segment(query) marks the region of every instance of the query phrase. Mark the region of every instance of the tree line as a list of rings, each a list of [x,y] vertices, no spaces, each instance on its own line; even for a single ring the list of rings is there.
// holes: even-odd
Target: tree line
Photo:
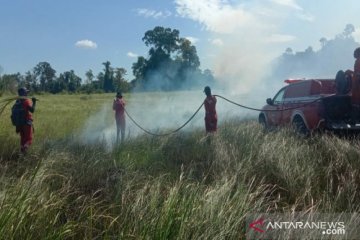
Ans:
[[[135,78],[131,82],[125,79],[127,72],[125,68],[121,67],[112,67],[109,61],[103,62],[103,70],[95,75],[91,69],[86,72],[84,80],[76,74],[74,70],[66,71],[57,75],[57,71],[46,61],[38,63],[33,69],[28,71],[24,74],[18,73],[1,75],[1,66],[0,69],[0,92],[9,91],[15,91],[18,86],[25,86],[34,92],[48,92],[53,94],[66,92],[70,93],[83,92],[91,93],[96,92],[114,92],[118,91],[127,92],[132,90],[139,91],[164,90],[169,91],[174,90],[187,89],[201,85],[214,83],[214,78],[210,70],[200,71],[200,63],[196,48],[188,39],[179,37],[180,33],[177,29],[166,28],[158,26],[151,30],[147,31],[142,39],[146,46],[150,48],[147,57],[140,56],[132,66],[132,71]]]
[[[28,71],[23,75],[19,73],[13,74],[5,74],[0,77],[0,91],[8,91],[15,92],[18,86],[25,86],[33,92],[39,93],[40,92],[48,92],[53,94],[66,92],[68,93],[85,92],[89,93],[94,92],[113,92],[121,89],[126,92],[130,90],[129,83],[123,78],[127,71],[123,68],[111,68],[109,60],[103,63],[105,69],[95,77],[92,70],[88,70],[85,75],[87,76],[84,83],[81,78],[75,74],[74,70],[66,71],[56,76],[56,70],[47,62],[40,62],[30,71]]]
[[[271,78],[275,80],[291,78],[334,78],[338,70],[342,69],[344,70],[353,68],[355,59],[353,57],[353,53],[356,48],[360,47],[359,43],[355,41],[353,34],[355,31],[355,27],[351,24],[347,24],[342,32],[335,35],[332,39],[328,39],[322,36],[319,40],[320,46],[319,50],[315,50],[310,46],[303,51],[294,52],[292,48],[288,47],[283,54],[274,61],[272,77]]]

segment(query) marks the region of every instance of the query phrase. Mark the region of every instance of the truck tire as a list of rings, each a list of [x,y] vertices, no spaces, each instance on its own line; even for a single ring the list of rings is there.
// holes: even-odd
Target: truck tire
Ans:
[[[306,125],[304,121],[301,116],[297,115],[298,116],[295,116],[292,123],[294,127],[296,133],[303,136],[308,136],[309,134],[309,130]]]
[[[268,126],[264,115],[262,113],[259,117],[259,122],[261,126],[262,124],[262,126],[264,130],[268,130]]]

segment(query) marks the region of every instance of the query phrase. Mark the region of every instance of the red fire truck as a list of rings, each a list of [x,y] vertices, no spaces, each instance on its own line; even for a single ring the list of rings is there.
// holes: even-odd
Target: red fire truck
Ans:
[[[339,84],[333,79],[311,79],[307,80],[285,80],[288,85],[279,90],[277,94],[272,98],[268,98],[265,105],[259,115],[259,122],[266,128],[280,127],[287,125],[293,125],[297,131],[304,134],[308,134],[316,130],[360,131],[360,121],[358,108],[354,107],[351,100],[351,93],[350,89],[339,94]]]

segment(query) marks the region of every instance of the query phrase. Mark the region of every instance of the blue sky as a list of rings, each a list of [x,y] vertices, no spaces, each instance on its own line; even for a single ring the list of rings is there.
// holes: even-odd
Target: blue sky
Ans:
[[[146,56],[148,49],[141,40],[145,32],[157,26],[169,27],[179,29],[181,37],[189,37],[197,48],[201,63],[201,68],[210,68],[218,75],[235,78],[240,75],[245,77],[262,68],[274,57],[282,53],[286,47],[291,47],[296,51],[300,51],[311,45],[315,49],[319,47],[319,38],[324,37],[331,38],[336,34],[342,32],[346,24],[351,23],[356,27],[355,38],[360,41],[360,25],[359,21],[360,3],[356,0],[209,0],[154,0],[150,1],[140,0],[63,0],[59,1],[39,0],[0,0],[0,65],[5,73],[25,72],[32,69],[39,62],[47,60],[58,73],[73,69],[83,79],[86,70],[92,69],[95,75],[103,69],[102,62],[109,60],[113,67],[125,67],[128,71],[128,80],[132,79],[131,66],[137,55]]]

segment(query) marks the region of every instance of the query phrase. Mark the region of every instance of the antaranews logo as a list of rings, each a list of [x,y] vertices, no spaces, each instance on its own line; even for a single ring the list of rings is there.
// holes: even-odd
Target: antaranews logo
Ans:
[[[292,221],[268,221],[265,225],[265,219],[261,218],[249,224],[249,228],[260,233],[263,233],[269,230],[307,230],[305,229],[312,230],[321,230],[321,234],[345,234],[345,226],[344,222],[313,222],[305,221],[307,222],[299,221],[294,222]]]
[[[249,224],[249,228],[254,230],[255,231],[260,233],[264,233],[266,231],[264,230],[263,229],[264,224],[264,220],[265,219],[261,218],[257,220],[252,222]]]
[[[281,239],[286,238],[301,239],[305,237],[308,239],[315,239],[319,238],[326,239],[330,239],[336,236],[337,239],[347,239],[347,235],[353,235],[354,232],[350,227],[359,221],[353,221],[353,215],[345,214],[338,215],[332,214],[258,214],[251,217],[247,217],[246,231],[247,239]],[[350,232],[346,231],[350,229]]]

